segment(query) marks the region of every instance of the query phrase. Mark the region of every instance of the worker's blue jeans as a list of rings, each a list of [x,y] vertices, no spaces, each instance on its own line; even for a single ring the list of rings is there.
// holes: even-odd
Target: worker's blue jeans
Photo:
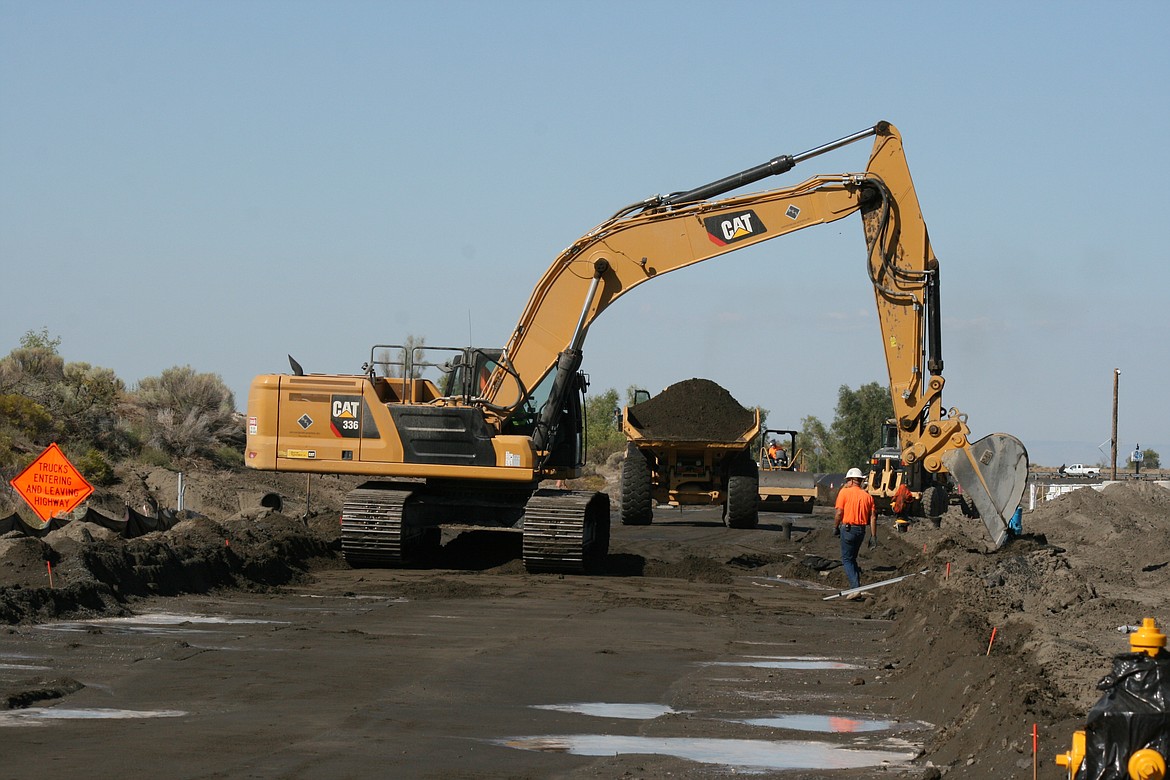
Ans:
[[[861,571],[857,563],[857,556],[866,537],[866,525],[857,525],[841,524],[840,529],[840,538],[842,563],[851,588],[856,588],[861,586],[860,577]]]

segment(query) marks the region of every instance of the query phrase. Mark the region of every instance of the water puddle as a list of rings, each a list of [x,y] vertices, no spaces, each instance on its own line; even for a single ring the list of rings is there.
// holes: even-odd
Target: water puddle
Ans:
[[[0,670],[38,671],[43,671],[48,670],[52,667],[40,665],[20,664],[14,664],[0,663]]]
[[[784,714],[771,717],[747,719],[736,721],[749,725],[813,732],[845,734],[885,731],[895,729],[908,729],[923,728],[925,724],[915,723],[900,723],[890,720],[855,718],[844,716],[809,714]]]
[[[593,756],[613,756],[621,754],[660,754],[702,763],[758,769],[788,770],[795,769],[847,769],[907,763],[914,759],[916,752],[906,751],[855,749],[816,741],[776,741],[737,739],[707,739],[601,735],[564,735],[559,736],[519,737],[496,740],[496,744],[512,748],[540,752]]]
[[[87,719],[132,719],[178,717],[186,715],[186,711],[170,710],[141,711],[103,708],[77,709],[53,708],[27,708],[0,712],[0,727],[11,726],[45,726],[47,721]]]
[[[665,715],[683,713],[665,705],[650,703],[616,703],[594,702],[589,703],[554,704],[544,705],[533,705],[534,708],[539,709],[581,714],[598,717],[641,720],[651,720]]]
[[[764,668],[798,670],[847,670],[860,669],[865,667],[834,659],[815,657],[759,656],[745,656],[749,660],[737,661],[705,662],[705,665]]]
[[[777,577],[767,577],[765,578],[753,578],[753,584],[763,587],[774,587],[777,585],[782,585],[804,589],[818,591],[835,591],[840,590],[820,583],[803,580],[792,579]]]
[[[302,593],[296,595],[301,598],[316,599],[331,599],[361,601],[364,600],[372,600],[389,602],[394,603],[408,603],[409,599],[401,596],[349,594],[337,595],[311,594]]]
[[[37,628],[66,632],[88,632],[97,630],[128,634],[143,633],[158,635],[205,632],[201,629],[190,626],[277,624],[288,624],[287,621],[276,621],[256,619],[169,613],[147,613],[128,617],[103,618],[85,622],[62,622],[42,625]]]

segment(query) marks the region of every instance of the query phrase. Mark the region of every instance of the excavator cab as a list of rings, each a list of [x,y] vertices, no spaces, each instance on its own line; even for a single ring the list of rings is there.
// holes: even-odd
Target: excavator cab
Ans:
[[[903,462],[896,421],[892,419],[888,419],[882,423],[880,434],[880,446],[871,456],[869,474],[867,478],[867,491],[876,498],[887,498],[893,495],[899,484],[909,479]]]
[[[440,384],[443,396],[469,399],[480,397],[486,389],[488,381],[498,364],[502,350],[494,349],[473,348],[469,347],[457,352],[448,363],[443,365],[443,377]]]
[[[457,352],[448,363],[442,364],[443,377],[440,383],[443,396],[469,404],[482,403],[494,375],[504,376],[503,382],[515,381],[514,374],[508,370],[502,349],[469,348]],[[544,469],[575,471],[584,465],[586,444],[584,430],[584,397],[588,384],[584,373],[577,372],[573,378],[571,391],[563,394],[556,424],[543,465]],[[545,405],[556,402],[551,397],[556,376],[551,372],[530,394],[510,409],[490,408],[498,416],[500,434],[531,437],[535,431]]]

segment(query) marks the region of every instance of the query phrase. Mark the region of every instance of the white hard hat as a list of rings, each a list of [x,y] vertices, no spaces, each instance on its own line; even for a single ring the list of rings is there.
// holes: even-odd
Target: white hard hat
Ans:
[[[854,467],[850,469],[846,474],[846,479],[864,479],[864,476],[862,472],[859,468]]]

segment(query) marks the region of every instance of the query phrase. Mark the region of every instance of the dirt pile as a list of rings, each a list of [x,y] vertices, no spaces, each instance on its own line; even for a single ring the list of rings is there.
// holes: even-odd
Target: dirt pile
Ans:
[[[35,537],[15,530],[0,536],[0,623],[15,623],[89,614],[120,614],[134,598],[204,592],[224,588],[254,590],[282,585],[301,579],[310,568],[340,565],[338,520],[342,498],[352,480],[314,476],[311,482],[299,475],[195,469],[183,475],[184,511],[176,511],[180,475],[162,468],[123,466],[116,486],[98,489],[78,512],[78,519]],[[129,536],[92,521],[97,516],[124,518],[128,510],[169,517],[164,530]],[[38,526],[28,509],[6,496],[0,503],[0,515],[19,509],[24,526]]]
[[[640,429],[644,436],[649,439],[731,442],[737,440],[751,428],[755,419],[754,412],[743,407],[724,388],[707,379],[693,378],[672,385],[649,400],[629,408],[629,421]]]
[[[126,540],[99,526],[77,521],[40,539],[10,534],[0,539],[0,623],[39,621],[70,615],[122,614],[134,598],[208,592],[220,588],[259,590],[298,581],[311,566],[334,565],[339,549],[336,537],[324,529],[336,526],[336,517],[299,519],[265,511],[245,521],[216,522],[206,518],[184,519],[168,530]]]
[[[862,608],[870,617],[893,620],[893,628],[880,651],[888,681],[910,717],[934,723],[938,728],[925,746],[931,762],[948,768],[948,778],[1020,777],[1031,770],[1031,728],[1039,723],[1044,767],[1054,754],[1069,749],[1072,731],[1082,727],[1088,711],[1102,695],[1095,685],[1110,671],[1113,657],[1129,650],[1126,628],[1152,616],[1165,632],[1170,619],[1170,491],[1148,482],[1112,484],[1100,491],[1084,487],[1047,502],[1023,516],[1024,534],[990,553],[983,525],[952,507],[937,528],[917,522],[903,535],[879,526],[879,547],[862,551],[863,583],[912,574],[897,584],[871,591]],[[784,559],[758,562],[760,573],[845,588],[837,541],[827,527],[812,527]]]
[[[1042,740],[1066,750],[1072,729],[1082,727],[1089,708],[1102,696],[1095,684],[1110,671],[1113,656],[1129,651],[1126,628],[1153,616],[1163,628],[1170,624],[1170,490],[1148,483],[1123,483],[1098,491],[1088,487],[1072,491],[1024,515],[1024,534],[994,553],[986,553],[981,524],[950,511],[938,536],[925,535],[924,559],[932,574],[908,580],[886,593],[875,593],[874,608],[894,611],[898,627],[893,638],[894,664],[925,717],[953,710],[953,701],[965,702],[963,718],[942,728],[927,748],[937,763],[963,763],[968,756],[982,756],[970,777],[1005,776],[1020,769],[1006,759],[1027,759],[1026,735],[1033,723],[1051,724]],[[1008,748],[993,773],[987,765],[991,755]],[[1003,745],[1001,734],[1018,735]]]

